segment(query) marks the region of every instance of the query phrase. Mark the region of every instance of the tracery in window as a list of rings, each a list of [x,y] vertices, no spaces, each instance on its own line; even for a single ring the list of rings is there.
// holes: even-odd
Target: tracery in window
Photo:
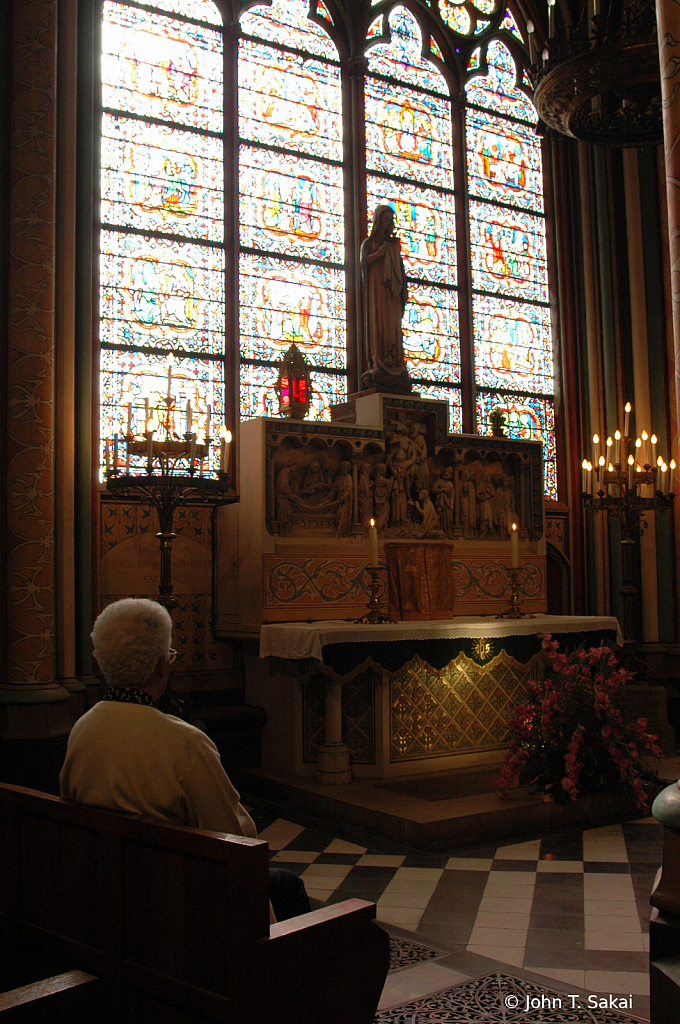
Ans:
[[[477,428],[481,434],[491,432],[490,417],[495,410],[505,415],[508,432],[512,437],[542,440],[543,447],[545,495],[557,499],[554,411],[554,377],[540,143],[533,130],[538,118],[530,99],[516,86],[517,70],[507,46],[495,39],[487,48],[488,75],[471,78],[466,88],[467,99],[466,126],[471,256]]]
[[[450,403],[450,427],[456,431],[463,429],[460,390],[460,352],[457,295],[451,107],[447,82],[436,66],[422,56],[423,42],[420,28],[414,16],[403,7],[393,8],[389,16],[390,41],[369,45],[367,52],[368,72],[365,83],[367,195],[369,218],[380,203],[389,203],[395,211],[396,229],[402,240],[403,257],[409,284],[409,298],[404,317],[404,346],[415,391],[426,397],[444,399]]]
[[[346,327],[341,74],[336,46],[322,27],[307,18],[308,4],[302,0],[275,0],[271,7],[255,6],[242,15],[239,45],[239,128],[240,248],[239,281],[241,372],[240,416],[279,415],[274,391],[280,359],[294,342],[312,367],[312,418],[330,419],[330,405],[346,399]]]
[[[162,408],[168,395],[168,368],[173,402],[163,419],[172,433],[182,432],[187,400],[193,405],[193,429],[204,435],[210,410],[215,424],[224,421],[224,312],[222,44],[219,13],[213,4],[196,0],[161,0],[155,13],[112,0],[103,3],[100,282],[100,437],[159,428],[158,422],[145,418],[145,405]],[[146,473],[146,458],[132,454],[128,471],[135,476]],[[206,470],[215,471],[219,455],[217,440]]]

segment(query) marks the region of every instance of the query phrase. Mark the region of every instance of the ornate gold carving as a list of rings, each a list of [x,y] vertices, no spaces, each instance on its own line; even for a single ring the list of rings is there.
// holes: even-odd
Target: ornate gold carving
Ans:
[[[508,733],[507,722],[515,706],[520,700],[527,682],[531,678],[532,662],[522,664],[503,651],[485,665],[479,665],[462,653],[441,670],[434,669],[418,656],[391,677],[391,761],[396,762],[422,757],[445,756],[466,751],[501,749],[505,744]]]
[[[478,638],[473,645],[473,649],[476,656],[480,661],[484,662],[493,656],[493,640],[485,638]]]

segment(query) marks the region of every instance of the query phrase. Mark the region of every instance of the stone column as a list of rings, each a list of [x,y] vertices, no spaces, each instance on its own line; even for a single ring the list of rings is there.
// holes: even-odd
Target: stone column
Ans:
[[[598,277],[595,254],[594,229],[594,214],[590,198],[594,189],[592,169],[589,157],[589,148],[581,142],[578,146],[584,269],[584,289],[586,320],[586,362],[588,374],[587,399],[589,406],[589,437],[584,428],[584,441],[586,453],[590,451],[590,437],[594,433],[603,434],[605,418],[601,402],[603,392],[601,360],[601,324],[598,316],[597,289]],[[586,516],[584,521],[592,523],[594,552],[594,562],[592,566],[595,606],[589,609],[591,614],[609,614],[605,582],[608,577],[607,564],[606,537],[601,515],[596,515],[591,518]],[[581,458],[589,456],[584,453]]]
[[[76,641],[78,626],[76,618],[75,527],[76,516],[75,479],[76,424],[75,417],[75,304],[76,156],[77,95],[76,90],[77,48],[77,0],[61,0],[58,26],[57,133],[58,141],[56,167],[58,186],[56,202],[56,299],[54,384],[56,397],[54,422],[55,472],[55,607],[56,679],[71,695],[73,721],[85,710],[85,684],[76,677]]]
[[[5,654],[0,684],[0,734],[4,740],[65,736],[70,728],[69,693],[55,682],[54,500],[54,439],[56,134],[57,0],[12,0],[12,61],[10,91],[10,141],[8,221],[9,229],[7,280],[6,400],[4,533],[7,591],[4,628]]]
[[[639,174],[637,149],[623,149],[623,157],[626,209],[626,230],[628,242],[628,260],[634,388],[633,397],[637,437],[645,428],[651,436],[655,426],[652,421],[648,348],[647,313]],[[643,531],[640,540],[642,638],[644,642],[658,642],[659,634],[655,512],[651,511],[644,515],[648,525]],[[649,497],[653,496],[653,487],[645,487],[642,492]]]
[[[328,784],[350,783],[352,776],[349,761],[349,749],[342,741],[342,688],[341,683],[326,679],[325,709],[324,720],[325,733],[324,742],[319,748],[318,759],[318,777],[320,782]]]
[[[674,347],[674,382],[676,406],[676,420],[680,422],[677,414],[680,409],[680,88],[680,6],[670,0],[656,0],[656,10],[660,60],[668,220]]]

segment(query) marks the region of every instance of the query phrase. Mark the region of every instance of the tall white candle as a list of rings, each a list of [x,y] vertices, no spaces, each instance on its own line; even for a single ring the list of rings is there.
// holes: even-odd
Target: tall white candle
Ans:
[[[553,23],[554,14],[553,9],[555,4],[555,0],[548,0],[548,34],[549,38],[552,38],[554,33],[553,28],[554,28]]]
[[[652,464],[657,464],[657,445],[658,441],[657,436],[653,433],[651,436],[652,460]]]
[[[147,461],[149,465],[149,473],[152,473],[153,461],[153,430],[148,430],[146,435],[147,439]]]
[[[669,466],[668,481],[667,488],[668,486],[668,493],[674,490],[674,484],[676,464],[675,460],[671,458]]]
[[[225,473],[227,472],[229,457],[229,448],[232,438],[231,432],[223,424],[220,430],[220,472]]]
[[[127,434],[128,436],[132,434],[132,404],[133,403],[129,402],[127,407],[128,411],[127,418]]]
[[[649,451],[649,437],[645,429],[641,432],[642,448],[642,465],[646,467],[646,466],[650,464]]]
[[[210,440],[211,420],[211,405],[210,402],[207,406],[206,434],[206,438],[205,443],[208,444]]]
[[[369,546],[369,563],[371,567],[378,567],[378,533],[374,519],[371,519],[368,532]]]
[[[599,445],[600,447],[599,437],[597,433],[595,433],[592,438],[593,444],[593,464],[596,465],[598,464],[599,454]]]
[[[145,401],[145,424],[144,429],[145,435],[149,430],[149,400],[147,396],[144,401]]]
[[[587,493],[588,487],[587,485],[588,481],[588,463],[585,458],[582,462],[582,472],[581,483],[582,493]]]
[[[530,64],[534,64],[534,53],[533,36],[535,29],[535,27],[532,20],[527,20],[526,25],[528,36],[529,56]]]
[[[615,441],[614,448],[614,465],[619,465],[621,460],[620,459],[620,449],[621,433],[618,429],[615,431],[614,440]]]
[[[167,400],[169,406],[172,394],[172,365],[168,365],[167,388]]]
[[[628,490],[632,492],[633,486],[633,479],[634,461],[635,461],[632,454],[628,456]]]
[[[186,409],[186,434],[190,434],[192,430],[192,410],[191,401],[188,399]]]
[[[519,565],[518,544],[518,529],[517,524],[513,522],[511,525],[510,542],[511,540],[511,569],[517,569]]]
[[[630,402],[627,402],[624,408],[624,429],[623,434],[624,438],[629,438],[630,414],[632,410],[632,406]]]

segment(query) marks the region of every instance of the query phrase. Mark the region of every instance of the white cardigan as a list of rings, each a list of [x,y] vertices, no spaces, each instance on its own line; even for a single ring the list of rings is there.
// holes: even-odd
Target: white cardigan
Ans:
[[[199,729],[173,716],[166,715],[151,706],[118,702],[101,701],[81,717],[72,728],[60,777],[61,796],[76,802],[134,814],[147,815],[175,825],[182,825],[256,838],[256,828],[224,770],[215,744]]]

